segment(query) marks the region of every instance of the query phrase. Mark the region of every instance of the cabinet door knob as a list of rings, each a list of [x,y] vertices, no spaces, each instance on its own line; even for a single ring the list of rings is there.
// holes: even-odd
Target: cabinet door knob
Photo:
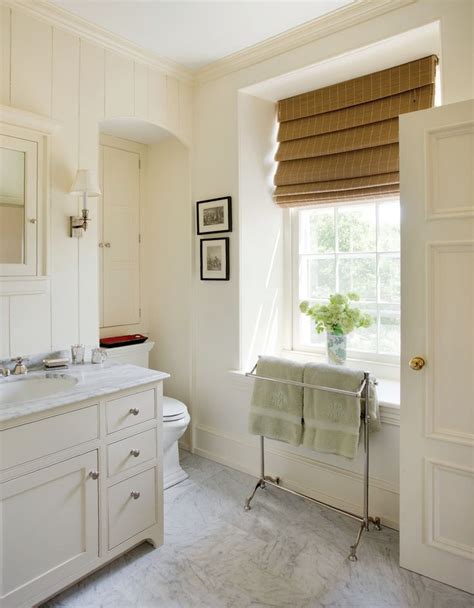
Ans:
[[[105,244],[104,242],[104,245],[106,248],[110,248],[111,246],[110,242],[106,242]]]
[[[104,244],[101,242],[99,242],[98,246],[100,247],[98,248],[103,248]]]
[[[134,457],[138,457],[140,454],[140,450],[136,449],[132,449],[130,452],[130,455]]]
[[[31,218],[29,221],[30,223],[35,224],[37,223],[37,218]]]
[[[97,471],[90,471],[89,475],[93,480],[97,480],[99,477],[99,472]]]
[[[425,361],[423,357],[419,356],[414,356],[416,357],[411,358],[409,362],[409,365],[411,369],[415,371],[419,371],[424,367],[426,362]]]
[[[140,496],[140,492],[136,491],[132,491],[130,495],[134,500],[137,500]]]
[[[129,413],[135,416],[137,416],[139,413],[139,409],[137,408],[131,408],[129,411]]]

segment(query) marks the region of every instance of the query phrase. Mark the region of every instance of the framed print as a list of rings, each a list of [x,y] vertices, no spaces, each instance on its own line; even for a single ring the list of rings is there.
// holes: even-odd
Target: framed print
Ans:
[[[197,235],[224,232],[232,232],[232,221],[231,196],[199,201],[196,202],[197,220]]]
[[[224,238],[202,239],[200,242],[200,276],[201,280],[229,280],[229,237],[222,237]]]

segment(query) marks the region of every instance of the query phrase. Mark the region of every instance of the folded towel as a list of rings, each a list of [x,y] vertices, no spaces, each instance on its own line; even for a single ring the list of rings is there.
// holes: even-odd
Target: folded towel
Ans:
[[[361,410],[366,406],[361,399],[329,392],[305,388],[303,415],[304,420],[303,445],[317,451],[337,454],[350,458],[355,457],[359,440]],[[325,365],[307,364],[304,371],[304,383],[358,392],[364,376],[363,372],[346,368]],[[377,431],[380,426],[377,397],[374,385],[372,381],[369,390],[369,413],[371,420],[369,429]]]
[[[295,445],[300,445],[302,436],[303,388],[281,383],[255,379],[249,421],[249,427],[250,433],[286,442]],[[260,357],[256,370],[256,374],[268,377],[302,382],[304,365],[288,360],[271,357]]]

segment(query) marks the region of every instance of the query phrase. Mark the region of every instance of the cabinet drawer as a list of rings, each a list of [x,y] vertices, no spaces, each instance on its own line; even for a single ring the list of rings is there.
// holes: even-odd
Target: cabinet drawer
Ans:
[[[108,528],[109,534],[108,547],[111,549],[156,523],[156,478],[155,467],[143,472],[110,487],[108,491]],[[137,498],[132,497],[132,493],[136,493]]]
[[[140,423],[151,419],[155,417],[155,391],[152,389],[108,401],[107,400],[106,407],[107,433],[112,433],[117,431]]]
[[[98,438],[98,405],[93,405],[82,409],[62,414],[2,431],[0,433],[0,470],[4,470],[60,451]]]
[[[150,430],[137,434],[112,444],[107,447],[107,464],[108,476],[111,477],[156,457],[157,451],[156,429],[150,429]]]

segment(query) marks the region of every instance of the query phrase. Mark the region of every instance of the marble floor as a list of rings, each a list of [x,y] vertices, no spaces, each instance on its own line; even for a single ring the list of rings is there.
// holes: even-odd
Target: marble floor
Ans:
[[[44,604],[42,608],[284,608],[473,608],[473,596],[399,568],[398,563],[398,533],[389,529],[365,535],[359,550],[359,561],[354,563],[347,561],[348,547],[354,541],[358,523],[270,487],[256,494],[251,512],[243,512],[243,501],[256,481],[252,477],[191,454],[183,453],[182,462],[191,478],[165,492],[165,545],[157,550],[143,544],[86,579]]]

